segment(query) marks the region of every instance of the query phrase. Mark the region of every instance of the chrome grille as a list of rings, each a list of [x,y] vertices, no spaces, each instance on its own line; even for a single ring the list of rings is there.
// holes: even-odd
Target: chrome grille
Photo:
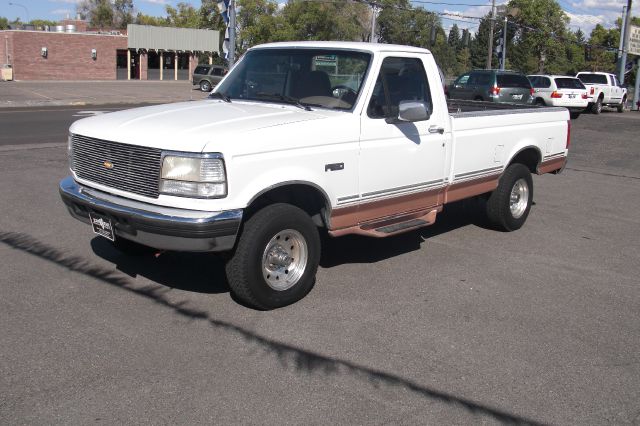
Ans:
[[[157,198],[159,194],[159,183],[161,160],[161,149],[136,146],[93,138],[77,135],[72,135],[72,146],[74,169],[76,175],[80,178],[117,189],[149,197]],[[108,163],[112,165],[111,169],[107,167]]]

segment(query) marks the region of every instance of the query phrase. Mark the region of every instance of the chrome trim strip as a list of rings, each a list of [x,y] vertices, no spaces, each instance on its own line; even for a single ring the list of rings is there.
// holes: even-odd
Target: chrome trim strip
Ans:
[[[433,181],[425,182],[398,187],[366,193],[362,194],[362,198],[365,198],[376,195],[380,195],[390,193],[395,193],[399,191],[405,190],[421,189],[443,183],[443,179],[439,179]]]
[[[560,158],[564,158],[566,153],[562,152],[561,153],[553,154],[543,157],[543,161],[548,160]]]
[[[487,173],[497,171],[501,171],[503,167],[504,166],[498,166],[490,168],[484,169],[458,174],[454,176],[454,180],[459,178],[460,179],[477,175],[481,175]]]

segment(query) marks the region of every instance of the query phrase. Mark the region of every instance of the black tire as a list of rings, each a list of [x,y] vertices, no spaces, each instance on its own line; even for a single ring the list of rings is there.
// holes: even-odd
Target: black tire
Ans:
[[[320,240],[317,228],[307,213],[297,207],[287,204],[278,203],[264,207],[248,219],[244,224],[235,252],[226,264],[226,270],[229,286],[234,295],[242,302],[257,309],[268,310],[282,307],[300,300],[310,292],[315,282],[315,277],[320,257]],[[303,255],[302,242],[306,245],[306,262],[301,262]],[[268,261],[267,252],[274,253],[273,258],[278,264]],[[305,263],[301,270],[295,266],[299,263]],[[290,276],[288,268],[296,268]],[[280,242],[288,239],[286,246]],[[294,255],[301,255],[296,262]],[[278,277],[283,277],[282,281],[275,281]]]
[[[602,99],[603,98],[599,97],[596,102],[592,104],[591,112],[596,115],[600,114],[602,111]]]
[[[570,112],[570,117],[571,119],[575,119],[579,118],[579,117],[581,113],[579,112]]]
[[[207,80],[202,80],[200,83],[200,90],[204,92],[210,92],[212,88],[212,87],[211,83]]]
[[[622,101],[617,107],[617,112],[620,113],[624,113],[624,108],[627,102],[627,100],[626,96],[624,97],[623,97]]]
[[[535,105],[540,106],[546,106],[546,104],[544,100],[540,98],[537,98],[535,102]]]
[[[522,227],[528,216],[532,204],[533,196],[533,184],[531,174],[528,168],[522,164],[518,163],[514,163],[507,168],[501,177],[497,188],[490,195],[486,204],[486,210],[489,221],[498,229],[505,231],[513,231]],[[512,207],[511,198],[512,192],[517,191],[516,184],[520,189],[523,184],[526,188],[526,194],[519,190],[519,195],[525,197],[521,203],[518,199],[518,211],[514,214]],[[522,205],[526,201],[526,205]]]
[[[150,255],[154,250],[153,248],[137,243],[133,241],[122,238],[116,236],[115,240],[112,244],[116,249],[124,254],[129,255],[135,256]]]

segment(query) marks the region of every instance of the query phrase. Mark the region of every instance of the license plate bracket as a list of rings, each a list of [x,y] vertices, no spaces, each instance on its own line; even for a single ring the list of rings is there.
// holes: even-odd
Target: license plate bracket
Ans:
[[[93,213],[89,213],[89,216],[93,231],[96,234],[110,240],[111,241],[115,241],[115,235],[113,225],[111,219],[105,216],[99,214]]]

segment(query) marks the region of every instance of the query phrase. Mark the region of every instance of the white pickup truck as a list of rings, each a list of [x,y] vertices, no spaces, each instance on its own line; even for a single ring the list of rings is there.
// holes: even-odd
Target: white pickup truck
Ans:
[[[609,106],[617,108],[618,112],[623,113],[627,100],[627,89],[622,87],[614,74],[599,72],[581,72],[576,75],[588,89],[589,103],[587,109],[590,109],[593,114],[600,114],[603,106]]]
[[[569,110],[466,101],[448,104],[434,58],[428,50],[406,46],[342,42],[293,42],[262,45],[249,50],[206,100],[138,108],[79,120],[71,126],[68,147],[71,175],[60,182],[60,193],[71,214],[124,251],[146,246],[161,250],[226,252],[228,281],[231,291],[245,303],[259,309],[274,309],[304,298],[314,284],[320,256],[320,233],[323,228],[333,237],[354,234],[383,238],[433,224],[445,204],[474,196],[486,197],[487,215],[497,228],[509,231],[521,228],[529,213],[533,198],[532,174],[559,173],[565,165],[570,139]]]

